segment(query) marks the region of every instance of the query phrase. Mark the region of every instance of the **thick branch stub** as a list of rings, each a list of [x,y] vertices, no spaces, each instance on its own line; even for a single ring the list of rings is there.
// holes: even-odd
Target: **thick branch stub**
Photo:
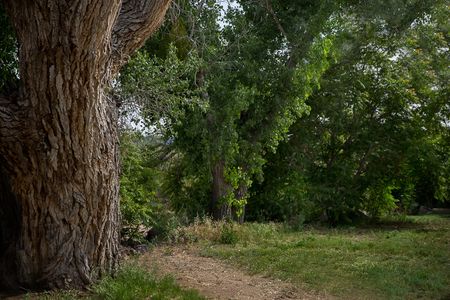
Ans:
[[[143,45],[147,37],[157,30],[163,21],[165,13],[169,6],[171,0],[124,0],[116,23],[113,30],[112,43],[114,54],[114,71],[116,71],[127,61],[130,54]]]

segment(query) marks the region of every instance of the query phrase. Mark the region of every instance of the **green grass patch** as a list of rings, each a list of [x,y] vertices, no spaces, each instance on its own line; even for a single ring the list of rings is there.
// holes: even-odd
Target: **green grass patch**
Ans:
[[[244,267],[251,272],[260,273],[289,281],[300,286],[328,293],[343,299],[447,299],[450,295],[450,218],[446,216],[422,216],[405,218],[401,220],[391,219],[378,224],[364,227],[350,227],[333,229],[317,227],[305,229],[301,231],[290,231],[277,224],[246,224],[234,227],[239,240],[233,245],[209,243],[203,245],[203,254],[224,259],[231,263]]]
[[[115,277],[107,277],[93,287],[94,294],[100,299],[117,300],[151,299],[153,300],[176,299],[192,300],[205,299],[193,290],[184,290],[177,285],[172,277],[168,276],[159,279],[149,272],[144,270],[140,267],[132,265],[128,265],[120,270]]]
[[[205,299],[197,291],[184,289],[177,285],[172,277],[168,276],[158,278],[152,273],[134,264],[127,264],[119,270],[119,272],[113,277],[106,277],[96,284],[92,286],[89,293],[84,293],[73,291],[50,292],[41,295],[37,298],[41,300],[69,300],[73,299],[112,300],[142,300],[146,299],[159,300],[170,300],[174,299],[185,300],[196,300]],[[36,299],[36,297],[30,296],[29,299]],[[23,299],[27,299],[26,295]]]

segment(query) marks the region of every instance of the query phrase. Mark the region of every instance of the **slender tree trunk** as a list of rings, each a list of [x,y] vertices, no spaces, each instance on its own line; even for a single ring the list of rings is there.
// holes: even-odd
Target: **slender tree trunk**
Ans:
[[[33,288],[60,288],[85,286],[103,274],[113,272],[118,265],[120,216],[118,204],[118,148],[116,107],[106,93],[111,80],[128,57],[160,23],[168,5],[169,0],[139,1],[100,0],[94,1],[28,1],[4,1],[17,34],[20,47],[19,55],[21,87],[16,93],[0,97],[0,217],[0,285]]]
[[[232,187],[226,182],[224,174],[224,160],[219,160],[213,165],[212,174],[213,181],[212,188],[212,192],[211,205],[210,209],[213,217],[215,220],[232,219],[232,212],[231,205],[223,202],[223,198],[232,191]]]
[[[245,216],[246,206],[244,205],[239,211],[235,208],[232,209],[232,213],[234,220],[241,224],[245,221]],[[247,197],[248,187],[247,185],[241,184],[235,192],[235,197],[237,200],[241,200]]]
[[[215,220],[233,220],[242,223],[244,222],[245,212],[245,205],[240,211],[235,207],[228,203],[223,203],[223,198],[227,196],[230,193],[234,193],[235,199],[240,200],[244,199],[247,195],[248,187],[245,185],[240,185],[237,189],[233,191],[233,187],[228,183],[226,182],[225,177],[224,168],[225,164],[223,160],[220,160],[214,164],[212,171],[213,184],[212,185],[212,195],[210,209],[212,215]]]

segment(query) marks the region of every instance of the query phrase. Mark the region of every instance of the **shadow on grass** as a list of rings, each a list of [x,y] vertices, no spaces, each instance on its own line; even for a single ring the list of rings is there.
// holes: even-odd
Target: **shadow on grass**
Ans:
[[[434,215],[441,218],[450,219],[450,213],[448,214],[440,213],[438,214],[432,214]]]
[[[428,232],[433,232],[447,230],[448,222],[450,219],[450,209],[440,209],[426,214],[418,215],[402,216],[390,217],[378,220],[374,220],[366,219],[358,221],[352,224],[332,226],[313,224],[304,227],[304,229],[327,233],[329,232],[330,228],[340,231],[350,231],[363,233],[371,231],[405,231]]]
[[[441,223],[431,222],[431,219],[443,219],[447,220],[450,219],[450,210],[438,210],[440,211],[435,211],[422,215],[408,216],[403,219],[384,219],[369,223],[361,224],[356,228],[365,230],[394,231],[413,230],[419,232],[430,232],[439,231],[446,228],[449,225],[445,223],[447,222]]]

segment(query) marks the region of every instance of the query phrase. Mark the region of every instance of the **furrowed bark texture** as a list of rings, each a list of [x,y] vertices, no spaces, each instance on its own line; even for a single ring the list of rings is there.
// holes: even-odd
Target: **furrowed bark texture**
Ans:
[[[85,286],[103,274],[113,272],[118,264],[119,231],[118,160],[116,107],[105,92],[111,80],[129,55],[160,25],[170,0],[136,1],[105,0],[89,1],[65,1],[51,0],[30,1],[10,0],[4,2],[9,16],[15,28],[20,46],[19,54],[21,87],[14,95],[0,96],[0,285],[33,288],[60,288]]]

